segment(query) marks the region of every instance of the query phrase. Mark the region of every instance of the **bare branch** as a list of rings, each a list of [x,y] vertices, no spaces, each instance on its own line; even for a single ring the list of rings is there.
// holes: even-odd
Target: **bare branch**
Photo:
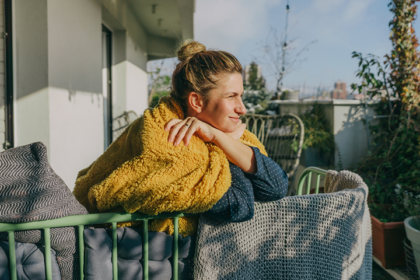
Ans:
[[[306,59],[302,59],[303,53],[309,50],[310,45],[316,43],[316,40],[309,42],[302,48],[298,50],[294,45],[298,38],[293,38],[286,41],[286,42],[280,38],[287,38],[290,34],[290,30],[287,30],[281,34],[275,28],[271,27],[264,42],[259,42],[256,50],[259,54],[258,56],[254,56],[254,60],[263,65],[269,73],[269,76],[275,77],[277,90],[281,90],[281,86],[285,76],[298,69]]]

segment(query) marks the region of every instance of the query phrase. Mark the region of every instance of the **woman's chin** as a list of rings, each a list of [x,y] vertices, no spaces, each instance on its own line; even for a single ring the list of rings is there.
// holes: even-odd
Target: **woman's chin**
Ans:
[[[225,126],[218,129],[226,133],[232,133],[236,130],[236,126],[232,127],[229,127]]]
[[[230,124],[229,122],[225,122],[221,124],[215,123],[208,123],[211,125],[221,131],[227,133],[232,133],[236,130],[237,126],[238,125],[232,122]]]

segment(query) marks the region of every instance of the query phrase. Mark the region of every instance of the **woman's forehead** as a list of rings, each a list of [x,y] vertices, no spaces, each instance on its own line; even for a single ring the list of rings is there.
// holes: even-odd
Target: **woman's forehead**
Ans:
[[[224,93],[229,92],[233,92],[242,93],[243,89],[243,82],[242,75],[238,73],[224,73],[222,77],[221,75],[218,81],[218,85],[217,89],[219,89],[219,91],[223,91]]]

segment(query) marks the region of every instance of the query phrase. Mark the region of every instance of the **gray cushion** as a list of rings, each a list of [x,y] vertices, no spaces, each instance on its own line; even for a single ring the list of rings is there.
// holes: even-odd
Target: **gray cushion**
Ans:
[[[48,162],[47,149],[40,141],[31,144],[10,149],[0,153],[0,223],[21,223],[48,220],[74,215],[88,214],[87,210],[79,203],[64,182],[53,170]],[[57,254],[57,260],[63,280],[73,280],[79,278],[79,265],[77,239],[77,227],[51,228],[51,246]],[[32,230],[15,232],[15,241],[23,243],[35,243],[43,245],[43,239],[41,230]],[[7,232],[0,232],[0,240],[7,241],[8,237]]]
[[[9,278],[9,268],[8,257],[6,254],[6,252],[2,248],[0,245],[0,280],[8,280]],[[0,243],[1,245],[1,241]]]
[[[45,247],[34,244],[15,242],[16,262],[17,279],[21,280],[46,279],[45,266],[45,260],[44,255],[45,251]],[[9,270],[9,262],[8,258],[9,254],[9,246],[8,242],[0,241],[0,280],[6,280],[10,279]],[[56,257],[55,251],[51,249],[52,269],[52,279],[57,280],[61,279],[60,273]]]
[[[112,230],[99,228],[97,229],[85,229],[84,233],[85,243],[85,279],[90,280],[112,280]],[[120,279],[127,279],[138,280],[143,279],[143,268],[142,231],[135,228],[117,228],[118,255],[118,271]],[[162,232],[148,232],[149,246],[149,280],[170,280],[172,276],[172,260],[173,238],[174,237]],[[195,236],[183,237],[179,234],[179,274],[182,279],[190,279],[187,277],[191,274],[194,252]]]

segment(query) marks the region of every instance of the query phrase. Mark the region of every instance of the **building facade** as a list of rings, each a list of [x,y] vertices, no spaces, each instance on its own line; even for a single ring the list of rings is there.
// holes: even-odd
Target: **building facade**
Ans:
[[[347,99],[347,94],[346,83],[339,80],[334,84],[334,88],[331,95],[332,95],[332,99]]]
[[[148,61],[175,56],[175,50],[183,40],[193,38],[194,0],[147,0],[143,1],[131,0],[74,0],[68,1],[46,0],[2,0],[3,14],[9,3],[11,11],[7,18],[11,19],[11,33],[12,43],[9,48],[2,48],[12,52],[12,61],[6,64],[6,72],[1,69],[4,64],[0,60],[0,84],[6,75],[11,77],[12,90],[7,91],[7,86],[1,83],[0,98],[0,139],[1,149],[20,146],[38,141],[42,142],[47,146],[50,165],[72,190],[78,171],[90,165],[97,157],[101,155],[112,141],[112,122],[113,118],[127,111],[133,111],[140,116],[148,106],[148,80],[146,65]],[[4,101],[11,95],[11,102]],[[8,72],[7,64],[13,69]],[[7,139],[12,139],[5,145]],[[7,127],[11,128],[7,134]],[[2,90],[6,91],[2,96]]]

